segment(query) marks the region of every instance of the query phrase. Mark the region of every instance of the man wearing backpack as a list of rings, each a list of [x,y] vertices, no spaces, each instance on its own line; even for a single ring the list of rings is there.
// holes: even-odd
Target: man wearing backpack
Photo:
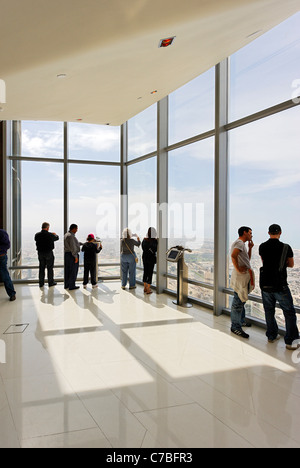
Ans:
[[[269,233],[270,239],[266,242],[261,244],[259,248],[259,255],[261,256],[263,264],[260,275],[260,284],[267,325],[267,330],[266,335],[270,343],[275,342],[278,338],[278,327],[275,315],[275,306],[277,301],[284,313],[286,324],[286,333],[285,338],[286,348],[290,350],[295,350],[299,348],[300,344],[294,342],[299,339],[299,331],[297,325],[297,319],[292,296],[287,281],[287,268],[294,268],[294,257],[292,249],[288,244],[284,244],[279,240],[283,231],[280,226],[276,224],[272,224],[269,228]]]

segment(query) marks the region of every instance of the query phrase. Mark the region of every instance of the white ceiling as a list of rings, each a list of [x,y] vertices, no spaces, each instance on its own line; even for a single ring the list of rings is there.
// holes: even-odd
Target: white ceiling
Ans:
[[[1,104],[2,110],[0,116],[2,120],[25,120],[82,121],[88,123],[119,125],[210,68],[257,37],[300,10],[300,0],[92,0],[0,0],[0,78],[6,83],[6,104]],[[158,49],[159,40],[170,36],[177,36],[172,47]],[[57,79],[58,74],[67,74],[64,79]],[[258,31],[257,35],[248,36]]]

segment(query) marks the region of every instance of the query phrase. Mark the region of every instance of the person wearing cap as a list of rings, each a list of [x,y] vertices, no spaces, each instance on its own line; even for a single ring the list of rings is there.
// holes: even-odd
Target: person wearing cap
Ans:
[[[16,292],[9,273],[7,266],[8,257],[7,256],[7,252],[10,248],[10,241],[8,233],[4,230],[0,228],[0,279],[4,284],[5,289],[8,296],[11,302],[16,300]]]
[[[89,234],[87,238],[87,242],[83,244],[82,249],[83,254],[84,252],[84,275],[83,286],[86,290],[87,285],[89,281],[89,275],[91,278],[91,283],[93,288],[98,288],[97,281],[98,283],[97,276],[97,259],[96,255],[102,250],[102,243],[98,247],[98,243],[95,240],[94,234]]]
[[[261,270],[260,280],[260,284],[267,325],[267,330],[266,335],[270,343],[275,342],[278,338],[278,326],[275,315],[275,308],[276,302],[278,302],[285,316],[286,328],[285,341],[287,350],[297,350],[300,346],[298,343],[294,344],[295,340],[299,340],[299,332],[297,324],[297,319],[292,296],[287,281],[287,268],[293,268],[294,264],[293,251],[290,245],[282,243],[280,239],[282,232],[281,227],[277,224],[272,224],[269,228],[269,240],[263,243],[259,247],[259,254],[262,260],[263,266]],[[282,268],[279,266],[282,262]]]

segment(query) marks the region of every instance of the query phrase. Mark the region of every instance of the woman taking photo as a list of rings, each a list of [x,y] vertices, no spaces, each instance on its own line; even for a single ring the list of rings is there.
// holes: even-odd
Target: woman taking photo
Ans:
[[[144,274],[143,278],[144,286],[144,293],[151,294],[152,292],[150,288],[152,283],[152,279],[154,267],[157,261],[156,255],[157,253],[157,245],[158,247],[157,234],[155,228],[150,227],[148,230],[147,235],[144,239],[142,243],[143,255],[142,257],[144,266]]]
[[[122,289],[125,289],[128,279],[128,272],[129,274],[129,289],[136,289],[136,269],[137,257],[134,251],[135,246],[139,247],[141,244],[139,237],[135,235],[133,235],[137,237],[137,240],[133,239],[132,231],[126,227],[123,231],[121,243],[121,259],[122,285]]]

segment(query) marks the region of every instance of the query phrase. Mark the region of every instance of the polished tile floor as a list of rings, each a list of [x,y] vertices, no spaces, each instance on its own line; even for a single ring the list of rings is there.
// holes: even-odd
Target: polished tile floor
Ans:
[[[172,299],[165,295],[144,296],[142,288],[122,291],[119,282],[104,282],[95,290],[90,289],[66,292],[61,285],[41,291],[36,285],[17,285],[17,301],[10,304],[1,286],[0,296],[0,447],[23,447],[176,448],[207,447],[300,447],[300,353],[292,353],[286,350],[282,339],[274,344],[268,344],[263,331],[253,326],[250,330],[251,339],[247,342],[229,333],[230,322],[227,316],[214,317],[210,311],[198,307],[183,309],[173,305]]]

